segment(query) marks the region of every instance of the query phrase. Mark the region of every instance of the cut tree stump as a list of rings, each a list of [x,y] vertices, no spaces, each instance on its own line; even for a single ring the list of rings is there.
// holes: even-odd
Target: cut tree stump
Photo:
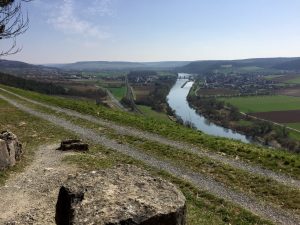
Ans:
[[[60,147],[56,150],[65,151],[71,151],[69,150],[78,151],[88,151],[89,147],[89,145],[85,143],[84,144],[81,140],[73,139],[69,139],[71,140],[66,140],[62,141]]]

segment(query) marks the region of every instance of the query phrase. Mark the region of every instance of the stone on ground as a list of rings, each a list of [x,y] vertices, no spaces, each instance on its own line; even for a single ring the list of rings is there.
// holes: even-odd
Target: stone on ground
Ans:
[[[69,224],[80,225],[94,224],[101,225],[135,225],[139,224],[144,225],[185,225],[186,209],[185,198],[181,192],[172,184],[159,178],[154,178],[142,169],[132,166],[124,165],[110,169],[79,174],[69,177],[60,190],[56,207],[56,223],[59,225]]]
[[[4,131],[0,133],[0,170],[2,170],[8,167],[14,166],[16,163],[16,161],[20,160],[22,153],[22,146],[20,142],[18,140],[16,135],[11,132],[7,131]]]

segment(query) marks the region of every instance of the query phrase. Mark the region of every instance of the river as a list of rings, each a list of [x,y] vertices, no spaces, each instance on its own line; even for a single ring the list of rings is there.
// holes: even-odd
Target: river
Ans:
[[[175,111],[176,115],[180,117],[185,122],[189,122],[193,124],[197,129],[207,134],[239,140],[245,143],[250,143],[246,136],[220,126],[218,126],[210,122],[202,116],[196,113],[196,110],[190,107],[187,100],[187,96],[194,82],[187,79],[190,75],[189,74],[179,73],[178,78],[175,84],[170,91],[167,97],[168,104]],[[186,82],[186,84],[182,89],[182,87]]]

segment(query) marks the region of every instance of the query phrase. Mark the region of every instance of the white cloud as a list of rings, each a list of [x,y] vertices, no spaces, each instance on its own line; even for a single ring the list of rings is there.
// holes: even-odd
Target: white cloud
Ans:
[[[57,29],[69,34],[81,35],[84,37],[88,38],[105,39],[109,37],[110,35],[98,26],[89,21],[85,20],[81,18],[75,13],[74,6],[74,0],[63,0],[63,3],[54,10],[51,14],[50,19],[47,21]],[[107,7],[106,2],[104,5],[103,12],[105,12]],[[94,0],[93,4],[99,1],[98,0]],[[98,10],[100,10],[101,6],[100,4]],[[107,2],[109,1],[104,1]]]
[[[114,14],[114,12],[112,8],[113,0],[93,0],[90,4],[90,6],[86,9],[86,13],[90,15],[105,16],[113,16]]]

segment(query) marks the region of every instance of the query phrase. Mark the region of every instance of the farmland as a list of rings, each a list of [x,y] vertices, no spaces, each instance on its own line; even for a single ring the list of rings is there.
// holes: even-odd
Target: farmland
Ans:
[[[291,110],[289,111],[277,111],[265,112],[251,113],[253,116],[267,120],[270,120],[279,123],[295,123],[300,122],[300,110]]]
[[[241,112],[249,113],[262,112],[281,111],[296,110],[300,110],[300,97],[296,97],[279,95],[273,95],[271,96],[262,96],[240,97],[224,98],[220,99],[231,104],[239,108]]]
[[[296,74],[291,75],[287,74],[287,75],[282,74],[284,75],[271,75],[265,76],[266,81],[267,80],[271,80],[277,83],[288,84],[300,84],[300,75],[294,75]]]
[[[238,91],[227,88],[215,88],[213,89],[198,89],[197,94],[197,95],[202,96],[202,95],[205,96],[211,96],[222,95],[220,96],[229,95],[234,95],[238,94]]]
[[[122,87],[112,87],[108,88],[109,91],[119,100],[120,100],[124,97],[126,92],[126,87],[124,86],[120,86]]]
[[[276,94],[281,95],[292,96],[296,97],[300,97],[300,88],[299,86],[297,87],[291,87],[283,88],[277,91]]]
[[[299,76],[295,78],[287,81],[287,83],[294,84],[300,84],[300,76]]]

